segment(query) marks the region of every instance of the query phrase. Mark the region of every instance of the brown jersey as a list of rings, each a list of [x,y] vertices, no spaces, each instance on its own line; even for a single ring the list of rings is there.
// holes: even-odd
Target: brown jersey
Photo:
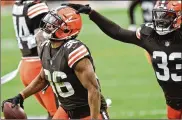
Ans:
[[[40,51],[41,49],[40,55],[44,71],[46,76],[46,80],[48,80],[54,91],[62,107],[67,110],[72,110],[81,107],[88,106],[89,109],[88,100],[88,92],[83,86],[80,81],[77,77],[74,71],[74,69],[77,63],[82,59],[86,57],[89,58],[94,68],[95,69],[92,57],[88,47],[78,40],[68,40],[70,41],[66,41],[63,45],[56,49],[51,48],[51,44],[50,41],[45,41],[40,47]],[[101,104],[102,102],[101,108],[105,108],[106,106],[105,100],[104,99],[102,95]]]
[[[166,98],[167,104],[176,109],[182,109],[182,30],[180,29],[176,30],[171,33],[162,36],[157,34],[153,28],[153,24],[145,24],[137,31],[137,35],[143,44],[142,47],[146,49],[149,54],[150,54],[152,63],[155,73],[157,79],[159,84],[163,90]]]

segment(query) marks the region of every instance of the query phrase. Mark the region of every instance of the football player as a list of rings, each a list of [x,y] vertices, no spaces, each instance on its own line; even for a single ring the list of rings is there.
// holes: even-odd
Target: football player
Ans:
[[[130,4],[128,12],[130,21],[130,25],[128,29],[134,31],[136,31],[137,28],[136,23],[134,17],[134,11],[137,5],[140,4],[141,6],[142,12],[143,16],[142,14],[145,23],[150,22],[152,22],[152,10],[155,4],[155,0],[147,0],[149,1],[145,0],[135,0],[131,1],[131,4]]]
[[[156,76],[157,80],[163,91],[166,100],[167,108],[167,115],[169,119],[182,119],[182,7],[181,0],[164,0],[162,1],[157,1],[157,2],[152,12],[152,16],[153,22],[142,25],[137,31],[137,32],[126,30],[100,14],[87,5],[75,4],[66,4],[69,6],[77,10],[77,13],[82,13],[89,14],[89,18],[107,35],[114,39],[122,42],[134,44],[145,49],[149,53],[151,57],[152,63]]]
[[[59,7],[56,9],[49,12],[43,19],[44,26],[42,27],[43,35],[46,40],[40,46],[40,56],[42,64],[42,69],[39,75],[19,94],[15,97],[3,102],[10,101],[15,105],[20,104],[22,107],[24,99],[38,92],[43,89],[46,85],[50,84],[52,86],[53,90],[61,104],[58,109],[53,118],[54,119],[109,119],[106,110],[107,106],[104,98],[101,94],[99,82],[96,76],[95,72],[95,68],[91,54],[87,46],[80,41],[76,39],[76,38],[80,31],[82,26],[81,16],[72,8],[65,6],[63,7]]]
[[[22,54],[21,66],[20,67],[20,76],[21,80],[25,87],[29,85],[39,73],[42,67],[40,60],[38,56],[37,45],[34,35],[35,35],[39,28],[39,24],[42,18],[46,15],[49,10],[48,7],[45,2],[43,2],[39,0],[25,1],[27,0],[19,0],[21,1],[16,1],[13,7],[12,13],[13,17],[14,28],[16,36],[16,38],[18,42],[18,46]],[[48,112],[50,117],[54,115],[57,109],[56,104],[56,100],[54,96],[55,96],[53,91],[52,88],[47,86],[46,90],[43,95],[41,91],[35,94],[35,96],[38,101]]]

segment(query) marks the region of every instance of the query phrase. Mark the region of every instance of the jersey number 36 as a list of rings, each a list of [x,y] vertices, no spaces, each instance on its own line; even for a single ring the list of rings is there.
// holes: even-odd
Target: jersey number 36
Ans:
[[[156,59],[159,57],[160,59],[161,57],[162,63],[158,63],[157,66],[158,68],[162,69],[164,74],[163,75],[159,73],[161,72],[156,71],[156,75],[158,79],[163,81],[167,81],[171,78],[174,81],[179,82],[177,81],[182,81],[182,76],[179,75],[179,74],[182,69],[182,64],[179,63],[181,62],[177,62],[181,60],[182,60],[182,53],[178,52],[174,52],[170,54],[169,53],[169,57],[165,52],[159,51],[154,51],[153,54],[153,58]],[[169,60],[170,66],[168,63]]]
[[[54,93],[55,93],[60,96],[65,98],[66,97],[72,96],[75,92],[72,86],[69,82],[58,82],[58,80],[59,76],[62,80],[63,79],[67,78],[67,76],[64,72],[58,71],[54,71],[51,75],[50,71],[49,71],[45,69],[44,70],[45,74],[47,77],[49,81],[51,86],[52,86]]]

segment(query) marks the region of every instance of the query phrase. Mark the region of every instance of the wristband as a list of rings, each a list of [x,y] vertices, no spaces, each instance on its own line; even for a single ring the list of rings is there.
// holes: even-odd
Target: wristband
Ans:
[[[23,98],[24,100],[25,98],[25,94],[24,96],[23,92],[20,92],[20,93]]]

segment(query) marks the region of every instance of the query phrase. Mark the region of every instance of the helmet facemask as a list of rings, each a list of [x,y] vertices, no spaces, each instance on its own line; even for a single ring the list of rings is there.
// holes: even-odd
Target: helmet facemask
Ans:
[[[42,19],[40,26],[40,28],[44,31],[43,34],[46,40],[47,39],[53,41],[63,41],[72,39],[76,38],[78,34],[79,34],[82,27],[82,20],[80,14],[77,14],[75,10],[73,8],[65,6],[63,8],[62,6],[54,10],[48,12],[46,16]]]
[[[41,23],[41,28],[44,32],[43,33],[44,38],[55,41],[59,41],[64,39],[60,38],[59,38],[55,35],[56,31],[60,30],[59,31],[59,32],[61,31],[65,31],[63,30],[62,30],[61,26],[62,24],[66,24],[61,18],[61,17],[56,14],[55,11],[49,11],[48,13],[42,20],[43,23]]]
[[[175,30],[174,25],[175,20],[177,17],[175,12],[174,11],[170,11],[162,9],[154,9],[152,12],[152,17],[155,31],[160,35],[164,35],[169,33]]]

